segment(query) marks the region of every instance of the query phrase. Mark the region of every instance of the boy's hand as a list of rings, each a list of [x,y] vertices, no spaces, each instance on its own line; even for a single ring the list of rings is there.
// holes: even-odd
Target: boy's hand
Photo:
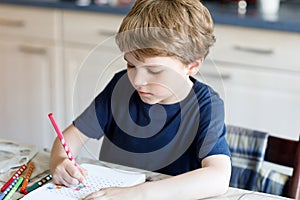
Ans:
[[[64,185],[68,187],[70,187],[84,182],[86,178],[87,174],[86,170],[85,170],[79,166],[78,165],[78,169],[68,158],[63,158],[63,159],[57,162],[56,161],[56,165],[51,167],[51,171],[52,177],[54,184]]]

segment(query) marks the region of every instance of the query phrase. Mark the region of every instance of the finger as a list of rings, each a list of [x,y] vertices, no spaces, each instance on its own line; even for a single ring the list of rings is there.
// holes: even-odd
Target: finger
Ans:
[[[70,167],[66,169],[67,173],[69,174],[69,178],[66,177],[65,180],[71,184],[75,185],[80,183],[84,182],[86,178],[81,172],[81,170],[73,165],[73,166]]]
[[[86,179],[88,174],[86,170],[78,166],[79,172],[80,170],[80,175],[76,174],[75,177],[76,178],[80,181],[79,182],[85,185],[86,185]]]
[[[70,187],[77,184],[78,182],[75,178],[74,180],[76,181],[72,181],[71,179],[71,181],[66,178],[66,176],[61,176],[53,175],[52,178],[54,184],[59,185],[63,185],[69,187]]]
[[[78,179],[73,177],[68,170],[69,168],[67,169],[63,169],[61,173],[57,175],[61,176],[58,178],[60,183],[61,184],[66,186],[69,187],[79,184],[79,183]]]
[[[56,171],[56,172],[52,174],[52,179],[54,184],[63,185],[68,186],[73,183],[72,181],[72,177],[70,177],[70,176],[64,168],[60,168],[60,169]]]
[[[105,191],[103,190],[99,190],[99,191],[92,193],[85,197],[84,200],[92,200],[99,197],[103,197],[105,195]]]
[[[79,184],[80,182],[76,179],[69,176],[67,177],[62,177],[62,181],[63,185],[68,186],[66,187],[71,187]]]
[[[87,177],[88,173],[89,172],[85,169],[80,167],[79,168],[84,177]]]

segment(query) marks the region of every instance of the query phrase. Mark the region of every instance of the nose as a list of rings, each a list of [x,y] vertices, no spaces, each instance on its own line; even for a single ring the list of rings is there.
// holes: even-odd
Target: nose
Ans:
[[[133,78],[132,76],[133,84],[138,87],[140,86],[143,86],[147,84],[147,76],[145,72],[144,73],[143,69],[137,69],[136,69],[134,74],[133,72]]]

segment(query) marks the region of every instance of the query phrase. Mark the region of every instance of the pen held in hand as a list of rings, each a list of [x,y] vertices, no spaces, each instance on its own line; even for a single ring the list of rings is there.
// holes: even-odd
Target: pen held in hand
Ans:
[[[62,145],[66,153],[68,158],[75,166],[76,167],[77,167],[80,173],[84,176],[82,171],[77,163],[74,158],[72,154],[71,150],[68,146],[60,129],[59,128],[57,123],[56,122],[52,113],[49,113],[48,116],[55,130]],[[84,185],[86,184],[84,183],[83,183]],[[84,180],[83,182],[85,182]]]

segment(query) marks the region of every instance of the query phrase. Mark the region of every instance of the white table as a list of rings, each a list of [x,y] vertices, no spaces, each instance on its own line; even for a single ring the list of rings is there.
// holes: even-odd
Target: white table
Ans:
[[[229,188],[226,194],[217,197],[207,198],[206,199],[229,200],[289,200],[291,199],[278,196],[255,192],[234,188]],[[35,164],[35,168],[32,175],[32,182],[36,181],[43,177],[49,173],[49,160],[50,152],[47,150],[41,149],[36,156],[32,160]],[[83,158],[77,160],[79,164],[80,163],[88,163],[100,165],[113,168],[127,170],[143,172],[146,174],[146,179],[149,181],[153,181],[169,177],[163,174],[155,173],[143,170],[130,168],[110,163],[98,161],[99,160],[94,160]],[[6,180],[8,180],[15,170],[11,170],[4,174],[0,174],[0,186],[2,187]],[[16,191],[12,199],[15,200],[20,199],[23,195]]]

